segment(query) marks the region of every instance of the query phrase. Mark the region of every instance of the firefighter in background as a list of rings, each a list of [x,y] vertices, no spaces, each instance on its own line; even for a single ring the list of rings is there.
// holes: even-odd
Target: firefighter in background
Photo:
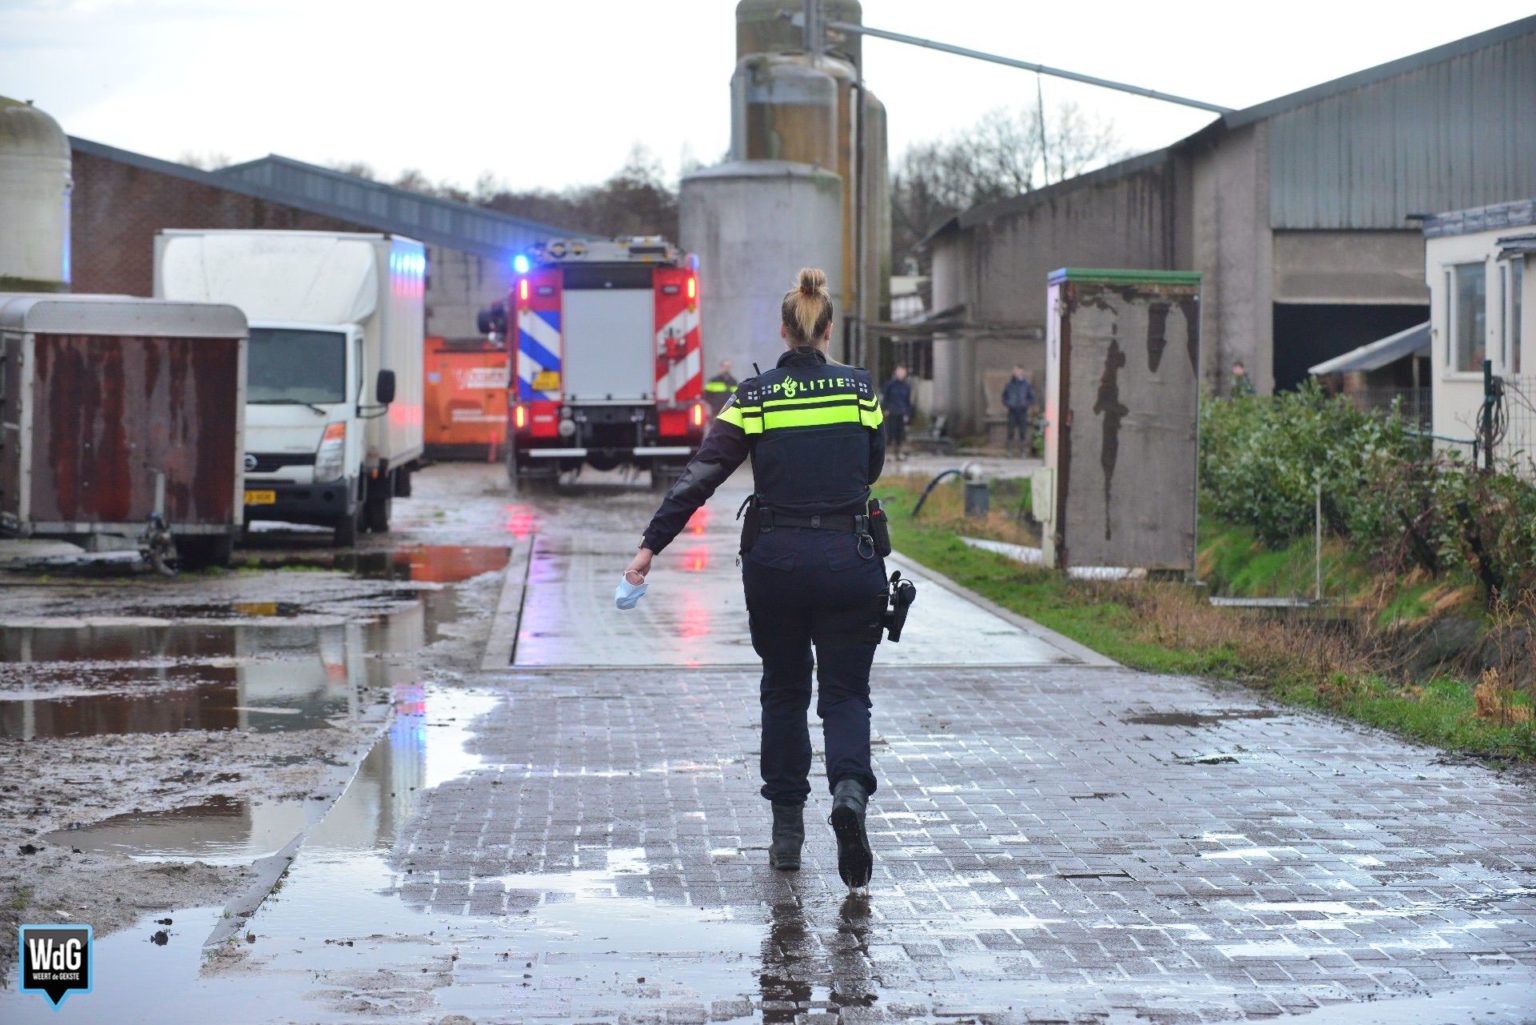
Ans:
[[[624,578],[631,587],[642,585],[654,558],[680,532],[694,511],[750,456],[756,491],[742,536],[742,571],[753,647],[764,663],[760,687],[762,796],[771,802],[773,822],[769,861],[776,870],[799,869],[812,753],[806,715],[812,695],[813,668],[819,685],[817,713],[822,721],[840,876],[849,887],[868,886],[874,864],[865,827],[866,804],[876,788],[870,756],[870,674],[887,600],[885,567],[869,538],[868,499],[884,463],[883,418],[870,372],[829,362],[826,354],[834,311],[823,271],[807,267],[781,303],[781,333],[787,349],[774,368],[742,382],[651,521]]]
[[[705,400],[715,415],[719,413],[738,385],[738,380],[731,374],[732,364],[729,360],[722,360],[719,365],[719,373],[709,379],[704,388]]]

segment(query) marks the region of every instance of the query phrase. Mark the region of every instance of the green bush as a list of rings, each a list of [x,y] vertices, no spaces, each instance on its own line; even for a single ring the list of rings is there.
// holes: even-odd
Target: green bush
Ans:
[[[1316,483],[1322,483],[1324,519],[1332,532],[1346,536],[1386,514],[1362,512],[1360,504],[1370,499],[1369,486],[1381,466],[1423,459],[1427,447],[1403,416],[1359,410],[1344,397],[1327,395],[1310,381],[1299,390],[1268,397],[1245,397],[1223,400],[1209,398],[1202,404],[1200,474],[1202,490],[1212,512],[1223,519],[1251,526],[1266,543],[1279,546],[1313,531]]]
[[[1200,482],[1208,510],[1222,520],[1251,527],[1264,543],[1276,549],[1310,533],[1315,525],[1315,483],[1322,482],[1324,526],[1389,572],[1417,566],[1435,573],[1464,570],[1480,580],[1488,597],[1514,602],[1536,596],[1536,487],[1506,467],[1495,472],[1483,471],[1458,455],[1437,454],[1399,412],[1361,411],[1342,396],[1327,396],[1310,382],[1300,390],[1268,397],[1208,398],[1201,407]]]

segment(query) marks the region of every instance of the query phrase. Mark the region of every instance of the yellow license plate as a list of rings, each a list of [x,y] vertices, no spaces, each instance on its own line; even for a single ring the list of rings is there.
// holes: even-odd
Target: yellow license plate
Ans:
[[[538,391],[557,391],[561,388],[560,379],[560,372],[551,370],[542,370],[535,375],[532,382],[532,389]]]
[[[249,505],[270,505],[276,503],[276,492],[272,490],[246,490],[244,494],[244,504]]]

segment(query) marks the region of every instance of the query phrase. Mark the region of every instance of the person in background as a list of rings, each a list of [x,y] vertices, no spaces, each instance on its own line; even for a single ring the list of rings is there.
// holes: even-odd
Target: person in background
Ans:
[[[1002,401],[1007,411],[1008,419],[1005,449],[1008,454],[1012,454],[1015,432],[1019,439],[1019,456],[1025,457],[1031,454],[1031,417],[1036,401],[1033,387],[1021,365],[1015,365],[1011,376],[1002,393]]]
[[[1233,397],[1243,397],[1256,395],[1256,390],[1251,377],[1247,373],[1243,361],[1235,361],[1232,366],[1232,386],[1231,393]]]
[[[906,456],[904,449],[906,425],[913,412],[910,382],[908,384],[906,367],[898,364],[894,369],[892,378],[883,386],[881,404],[885,420],[887,439],[893,455],[898,460],[905,460]]]
[[[731,373],[732,363],[728,360],[722,360],[719,365],[719,372],[708,380],[704,388],[705,400],[714,414],[718,414],[734,391],[739,382]]]

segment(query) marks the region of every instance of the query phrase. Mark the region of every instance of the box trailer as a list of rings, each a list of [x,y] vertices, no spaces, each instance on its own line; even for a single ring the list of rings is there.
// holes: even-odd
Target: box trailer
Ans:
[[[415,240],[381,234],[242,230],[167,230],[155,237],[155,294],[163,298],[230,303],[244,311],[250,323],[245,510],[247,520],[271,520],[331,526],[338,546],[354,544],[358,530],[388,531],[393,496],[410,494],[410,476],[423,455],[425,249]]]
[[[57,294],[0,296],[0,532],[14,536],[59,538],[96,547],[104,535],[140,539],[158,511],[175,544],[176,556],[183,565],[226,564],[243,519],[241,445],[244,412],[247,327],[244,315],[232,306],[117,297]]]
[[[1043,522],[1043,546],[1046,564],[1057,567],[1112,566],[1192,574],[1195,560],[1198,423],[1200,394],[1199,273],[1140,270],[1060,269],[1048,278],[1047,377],[1045,396],[1045,467],[1035,483],[1034,515]]]

